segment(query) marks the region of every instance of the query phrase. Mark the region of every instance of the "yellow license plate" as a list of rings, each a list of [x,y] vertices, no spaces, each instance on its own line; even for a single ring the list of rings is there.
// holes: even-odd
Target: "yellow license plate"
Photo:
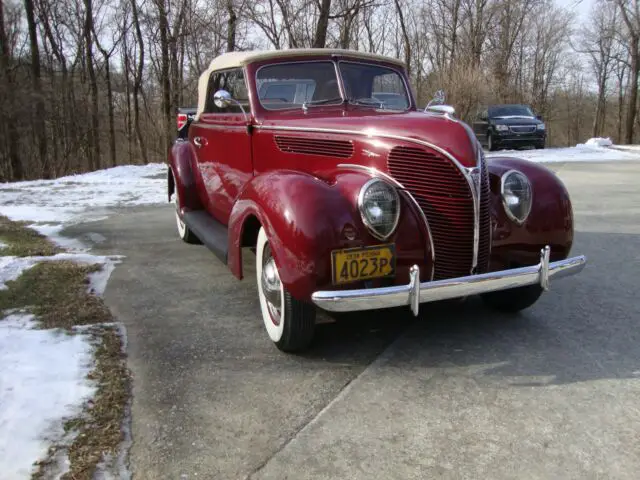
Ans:
[[[356,281],[393,276],[395,273],[395,245],[390,244],[367,247],[338,250],[332,251],[332,272],[334,284],[342,284]]]

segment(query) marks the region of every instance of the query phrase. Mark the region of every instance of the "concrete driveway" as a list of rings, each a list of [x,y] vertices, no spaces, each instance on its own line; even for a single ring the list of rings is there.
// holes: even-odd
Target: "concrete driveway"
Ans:
[[[404,309],[355,315],[320,327],[316,346],[304,357],[281,354],[269,341],[260,319],[251,254],[245,261],[246,279],[240,283],[204,247],[186,245],[177,239],[171,206],[120,210],[103,222],[81,225],[66,232],[90,241],[94,232],[107,238],[93,250],[127,255],[116,269],[106,290],[106,302],[127,328],[129,361],[134,377],[131,465],[135,479],[390,479],[637,478],[640,471],[640,274],[640,162],[549,164],[568,185],[574,204],[576,235],[573,253],[588,255],[588,266],[579,276],[558,280],[535,306],[516,316],[494,314],[476,299],[425,306],[417,321]]]

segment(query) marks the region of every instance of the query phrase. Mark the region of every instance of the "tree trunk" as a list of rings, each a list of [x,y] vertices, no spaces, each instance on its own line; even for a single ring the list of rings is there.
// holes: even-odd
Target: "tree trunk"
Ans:
[[[91,96],[91,122],[89,139],[92,151],[89,157],[91,170],[100,169],[101,167],[99,132],[99,125],[98,88],[94,65],[93,52],[93,40],[92,36],[93,28],[93,19],[92,0],[84,0],[85,10],[84,41],[85,45],[85,60],[89,81]]]
[[[0,0],[0,90],[5,92],[3,104],[5,108],[3,115],[7,130],[7,142],[9,162],[11,180],[20,180],[24,178],[23,166],[19,155],[18,144],[18,130],[16,124],[16,115],[14,98],[12,94],[15,90],[13,78],[9,69],[10,65],[10,56],[5,28],[4,9],[3,0]]]
[[[629,101],[625,129],[625,141],[628,145],[633,143],[633,133],[636,113],[638,86],[639,67],[640,69],[639,58],[640,54],[639,49],[639,37],[634,35],[630,40],[630,49],[631,63],[630,70],[629,93]]]
[[[160,38],[161,60],[161,71],[162,99],[162,108],[164,120],[164,134],[165,152],[170,149],[172,141],[172,134],[173,114],[171,110],[171,94],[170,71],[169,36],[169,26],[165,0],[156,0],[156,4],[158,9]]]
[[[326,39],[329,21],[330,12],[331,4],[331,0],[321,0],[318,22],[317,23],[315,36],[313,44],[313,48],[325,48],[326,44]]]
[[[149,163],[144,137],[142,133],[140,122],[140,104],[139,100],[141,89],[144,65],[144,42],[141,30],[136,2],[136,0],[131,0],[132,12],[133,19],[139,51],[138,62],[136,70],[134,74],[134,123],[142,160],[144,164]]]
[[[47,179],[51,177],[51,172],[47,154],[47,142],[44,99],[41,82],[41,70],[37,31],[34,13],[34,5],[33,0],[25,0],[25,9],[29,33],[31,57],[31,69],[33,89],[35,98],[35,111],[34,128],[37,140],[39,160],[41,165],[43,178]]]
[[[236,13],[234,9],[233,0],[228,0],[226,5],[229,18],[227,22],[227,51],[231,52],[236,49],[236,37],[237,21],[237,17]]]
[[[402,34],[404,46],[405,63],[408,77],[410,77],[411,73],[411,43],[405,21],[404,16],[399,0],[394,0],[395,5],[398,16],[400,23]]]

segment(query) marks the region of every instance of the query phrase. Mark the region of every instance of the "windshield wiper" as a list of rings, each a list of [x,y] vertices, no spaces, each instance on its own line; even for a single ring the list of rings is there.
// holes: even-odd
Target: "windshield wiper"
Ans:
[[[344,104],[345,100],[341,97],[333,97],[335,98],[322,99],[314,100],[303,102],[302,106],[303,110],[305,110],[311,105],[320,105],[329,103],[339,101]]]
[[[379,101],[371,99],[367,99],[363,98],[359,99],[349,98],[347,101],[350,105],[369,106],[379,108],[383,108],[384,102]]]

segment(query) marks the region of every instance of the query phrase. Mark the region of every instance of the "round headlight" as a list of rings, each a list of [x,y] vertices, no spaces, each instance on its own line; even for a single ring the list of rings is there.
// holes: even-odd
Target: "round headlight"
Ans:
[[[375,237],[379,239],[384,240],[390,236],[394,231],[398,223],[400,212],[400,203],[399,196],[395,188],[386,182],[379,179],[372,179],[361,188],[358,199],[358,206],[364,223]]]
[[[530,183],[525,175],[515,170],[511,170],[502,175],[501,184],[501,194],[504,207],[507,214],[510,219],[519,224],[523,223],[529,215],[532,205],[532,191]]]

